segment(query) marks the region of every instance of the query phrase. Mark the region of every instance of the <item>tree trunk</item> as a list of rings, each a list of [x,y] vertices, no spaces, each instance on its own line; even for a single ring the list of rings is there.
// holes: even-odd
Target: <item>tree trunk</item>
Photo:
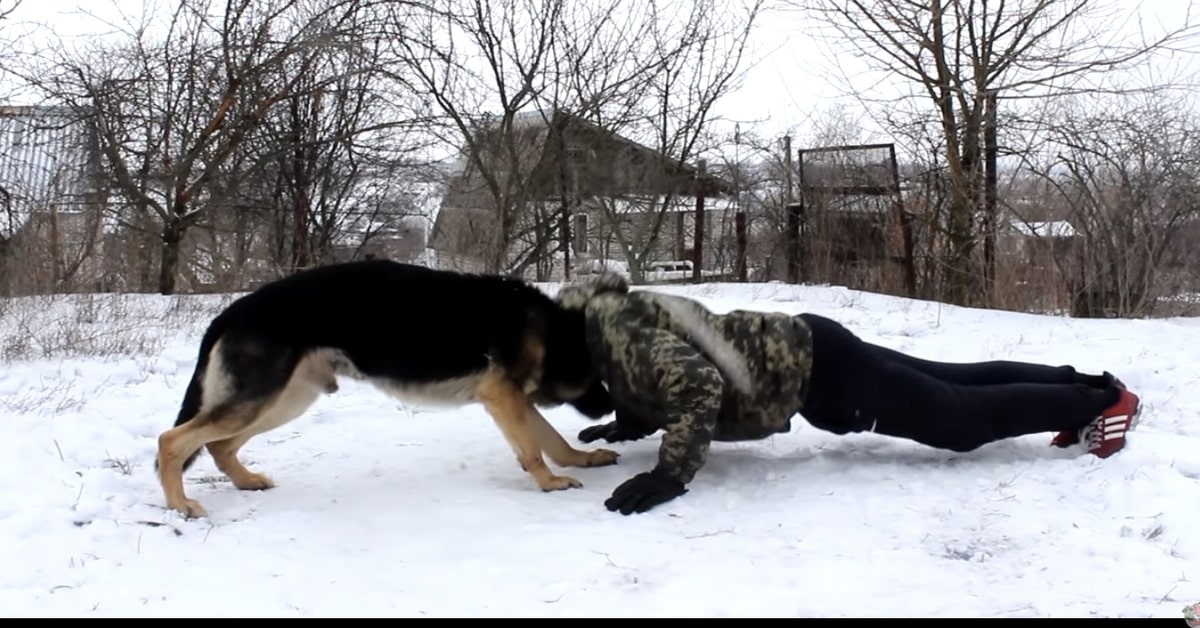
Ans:
[[[292,97],[290,101],[291,140],[293,145],[291,169],[292,205],[292,241],[291,268],[288,272],[295,272],[307,267],[310,262],[309,192],[308,168],[310,160],[305,145],[305,128],[300,109],[301,103],[299,97]]]
[[[51,282],[50,291],[55,293],[59,291],[62,278],[61,268],[62,250],[61,234],[59,226],[59,216],[57,203],[50,205],[49,212],[50,228]]]
[[[984,147],[984,223],[983,228],[984,234],[983,289],[984,303],[989,306],[995,306],[999,298],[997,293],[996,278],[997,265],[996,258],[996,241],[998,226],[997,203],[998,205],[997,140],[996,96],[994,92],[987,95],[983,135]]]
[[[745,282],[748,280],[747,257],[746,213],[739,209],[735,214],[735,270],[736,280],[740,282]]]
[[[177,223],[171,223],[164,226],[161,238],[159,283],[159,292],[163,295],[171,295],[176,293],[176,279],[180,255],[180,249],[183,233],[183,227]]]
[[[634,284],[641,284],[645,282],[645,274],[643,268],[643,261],[644,257],[635,254],[627,256],[627,269],[630,282]]]
[[[977,111],[966,112],[966,119],[961,132],[958,149],[959,160],[958,177],[951,176],[950,226],[949,231],[950,250],[946,259],[947,285],[947,301],[952,305],[967,306],[976,305],[980,282],[975,272],[974,255],[976,241],[974,225],[975,212],[979,205],[980,155],[980,121]]]
[[[705,212],[705,198],[707,191],[707,174],[705,160],[701,159],[698,165],[698,171],[696,176],[695,199],[695,215],[692,281],[699,283],[702,279],[702,271],[704,251],[705,223],[706,219]]]

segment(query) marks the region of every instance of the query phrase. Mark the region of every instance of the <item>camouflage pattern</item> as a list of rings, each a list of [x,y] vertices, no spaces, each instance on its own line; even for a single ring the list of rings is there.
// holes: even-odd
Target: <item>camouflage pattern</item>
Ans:
[[[633,427],[647,435],[663,428],[658,469],[687,484],[704,464],[711,442],[756,440],[790,430],[790,420],[802,407],[811,369],[811,333],[802,319],[785,314],[738,310],[717,316],[692,299],[643,291],[630,292],[622,277],[604,274],[596,280],[563,288],[558,297],[563,306],[585,309],[589,351],[611,393],[617,421],[623,428]]]

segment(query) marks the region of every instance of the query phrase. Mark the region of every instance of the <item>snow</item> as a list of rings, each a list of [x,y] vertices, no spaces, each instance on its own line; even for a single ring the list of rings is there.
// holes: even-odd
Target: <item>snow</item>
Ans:
[[[1023,235],[1041,237],[1067,238],[1079,235],[1071,222],[1066,220],[1042,222],[1027,222],[1020,220],[1014,220],[1009,223],[1013,228]]]
[[[237,492],[204,455],[186,476],[187,491],[208,509],[210,518],[188,521],[166,510],[152,466],[157,437],[174,419],[204,325],[226,297],[60,297],[8,301],[0,320],[0,565],[0,607],[6,616],[549,616],[1182,617],[1182,607],[1200,601],[1200,534],[1200,421],[1199,319],[1083,320],[959,308],[822,286],[708,284],[654,288],[694,296],[718,311],[740,308],[814,312],[837,318],[867,340],[926,357],[955,361],[1006,358],[1113,371],[1143,398],[1142,420],[1125,450],[1107,460],[1049,446],[1050,434],[1029,435],[959,455],[869,433],[837,437],[795,420],[792,432],[756,443],[717,443],[686,495],[646,513],[627,517],[605,511],[601,503],[621,481],[654,465],[658,438],[611,446],[623,454],[615,467],[566,470],[585,484],[581,489],[543,494],[517,465],[507,445],[482,408],[437,409],[405,406],[364,385],[348,382],[294,422],[254,440],[242,451],[247,465],[276,479],[277,489]],[[587,421],[562,407],[546,414],[571,442]]]

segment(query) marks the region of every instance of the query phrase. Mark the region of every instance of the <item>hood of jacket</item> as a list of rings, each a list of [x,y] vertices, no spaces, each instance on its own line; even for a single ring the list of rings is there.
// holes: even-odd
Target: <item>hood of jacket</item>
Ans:
[[[555,300],[564,308],[574,310],[584,309],[592,298],[606,293],[625,294],[629,292],[628,280],[620,274],[610,271],[605,271],[597,275],[563,286],[559,291]]]

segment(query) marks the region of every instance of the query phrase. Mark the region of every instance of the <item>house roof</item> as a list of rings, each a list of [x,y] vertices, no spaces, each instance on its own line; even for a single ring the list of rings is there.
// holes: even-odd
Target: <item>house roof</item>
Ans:
[[[1018,220],[1014,220],[1009,223],[1014,229],[1023,235],[1034,237],[1072,237],[1078,235],[1077,230],[1070,222],[1065,220],[1055,221],[1029,222]]]
[[[10,237],[27,222],[31,213],[55,203],[61,212],[80,211],[89,201],[95,183],[89,179],[96,164],[86,126],[66,108],[54,106],[1,106],[0,111],[0,237]]]

